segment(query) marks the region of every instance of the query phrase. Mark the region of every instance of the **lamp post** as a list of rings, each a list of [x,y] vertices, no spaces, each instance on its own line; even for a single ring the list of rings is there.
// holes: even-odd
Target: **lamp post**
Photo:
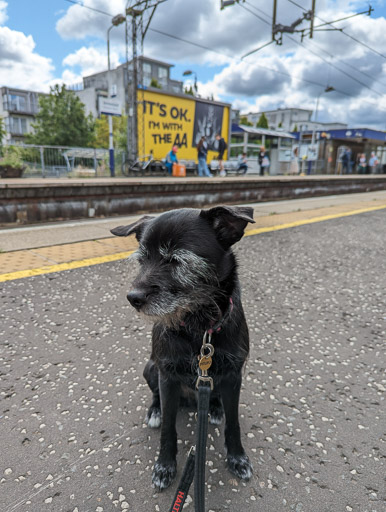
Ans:
[[[327,93],[335,90],[336,89],[332,86],[326,86],[326,88],[320,92],[318,96],[317,97],[315,112],[314,119],[314,123],[318,122],[317,121],[318,111],[319,102],[320,98],[323,93]],[[316,127],[314,126],[312,133],[312,138],[311,145],[314,146],[315,142],[315,137]],[[318,157],[318,155],[316,155],[316,160]],[[324,159],[324,154],[323,156],[323,161]]]
[[[110,32],[112,28],[121,24],[126,21],[125,15],[119,14],[112,18],[112,24],[109,28],[107,32],[107,47],[108,69],[108,98],[111,98],[111,81],[110,50]],[[110,172],[111,178],[115,176],[114,146],[113,139],[113,119],[111,114],[108,115],[109,135],[109,162]]]
[[[330,92],[335,90],[336,89],[332,86],[328,86],[318,95],[317,99],[315,111],[314,121],[316,124],[317,119],[319,102],[321,95],[324,93]]]
[[[183,76],[187,76],[194,75],[195,78],[194,85],[195,92],[197,93],[198,88],[197,85],[197,74],[193,71],[191,70],[187,70],[183,72]]]

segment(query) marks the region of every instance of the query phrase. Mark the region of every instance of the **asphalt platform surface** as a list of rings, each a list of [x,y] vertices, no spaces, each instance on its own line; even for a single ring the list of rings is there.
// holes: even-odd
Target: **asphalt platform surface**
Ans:
[[[386,511],[386,347],[385,343],[386,237],[386,209],[245,237],[235,246],[243,292],[243,300],[251,337],[251,353],[245,369],[240,409],[243,442],[254,466],[254,476],[247,484],[234,479],[226,469],[222,427],[209,426],[207,458],[207,511],[306,512],[380,512]],[[150,325],[130,307],[125,297],[136,269],[131,262],[124,260],[1,283],[0,422],[0,512],[59,512],[168,511],[176,488],[176,482],[161,494],[151,486],[151,474],[159,443],[159,430],[149,429],[143,422],[151,396],[141,373],[150,352]],[[194,411],[181,410],[178,419],[178,479],[195,434]],[[194,511],[191,491],[185,511]]]

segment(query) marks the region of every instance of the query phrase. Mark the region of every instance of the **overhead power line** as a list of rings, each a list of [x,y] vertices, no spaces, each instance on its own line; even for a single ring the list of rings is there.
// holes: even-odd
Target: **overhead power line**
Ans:
[[[365,83],[350,74],[344,70],[343,70],[331,62],[328,61],[320,55],[309,48],[292,37],[288,34],[286,34],[289,39],[299,46],[303,47],[307,51],[314,55],[318,58],[325,62],[330,66],[354,81],[378,95],[383,97],[383,94],[373,89]],[[262,18],[252,11],[244,6],[240,4],[240,8],[241,7],[247,10],[252,14],[262,20],[267,24],[270,25],[270,23]],[[245,2],[249,5],[263,14],[267,17],[269,17],[268,15],[253,5],[248,2]],[[245,57],[255,52],[254,51],[250,52],[243,57]],[[372,78],[368,74],[367,77]],[[265,46],[258,48],[260,49]],[[320,50],[324,51],[323,49]],[[371,80],[375,81],[374,79]]]
[[[240,58],[225,54],[225,53],[206,46],[168,33],[154,28],[149,27],[149,31],[155,32],[166,37],[171,38],[202,49],[206,50],[231,59],[238,62],[244,62]],[[259,67],[280,75],[284,76],[306,83],[313,85],[316,85],[321,87],[325,87],[325,84],[302,78],[297,77],[291,74],[265,65],[259,64]],[[71,3],[76,4],[88,9],[95,11],[95,9],[89,7],[78,1],[74,0],[63,0]],[[347,97],[356,98],[353,95],[341,90],[334,87],[335,92],[339,93]],[[114,14],[108,13],[100,10],[96,10],[101,14],[108,16],[112,18]],[[368,103],[374,106],[372,102],[365,100],[360,100],[363,102]]]
[[[340,32],[351,39],[375,53],[381,57],[386,59],[386,55],[383,54],[368,45],[367,44],[344,31],[344,29],[340,27],[339,32]],[[335,23],[342,20],[337,20],[329,22],[323,19],[319,16],[316,15],[314,16],[326,25],[331,25],[332,27],[334,22]],[[287,1],[296,6],[304,11],[304,7],[299,4],[293,0],[289,0]]]

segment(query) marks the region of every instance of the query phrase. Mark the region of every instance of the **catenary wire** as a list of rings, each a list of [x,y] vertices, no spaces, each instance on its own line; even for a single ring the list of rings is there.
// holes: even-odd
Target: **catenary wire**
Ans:
[[[379,52],[362,41],[356,38],[344,31],[345,30],[343,28],[338,30],[343,34],[356,42],[361,45],[367,48],[381,57],[386,59],[386,55],[383,54]],[[327,25],[331,25],[332,27],[332,24],[338,22],[336,21],[328,22],[320,17],[320,16],[315,15],[315,17]],[[304,12],[305,8],[293,0],[288,0],[288,2],[303,10]]]
[[[285,34],[290,40],[299,46],[304,48],[307,51],[311,53],[332,67],[346,76],[351,79],[378,95],[382,97],[385,95],[373,89],[365,83],[340,68],[331,62],[328,61],[320,55],[301,43],[300,43],[295,39],[289,35]],[[262,18],[249,9],[240,3],[239,5],[243,8],[255,16],[262,20]],[[269,21],[263,20],[266,24],[270,25]],[[255,7],[248,2],[245,2],[249,5]],[[264,15],[268,16],[265,12]],[[258,9],[261,13],[260,9]]]
[[[160,30],[149,27],[149,31],[155,32],[161,35],[204,49],[225,57],[229,58],[238,62],[243,62],[240,58],[225,54],[225,53],[189,40],[170,34]],[[313,85],[324,87],[325,85],[318,82],[297,77],[289,73],[282,71],[263,65],[259,64],[259,67],[280,75],[286,76],[295,80]],[[95,11],[101,14],[108,16],[111,18],[115,15],[99,10],[97,10],[75,0],[63,0],[70,3],[78,5],[90,10]],[[339,89],[335,88],[335,92],[339,93],[350,98],[355,98],[357,97]],[[360,100],[363,102],[370,104],[374,106],[373,102],[366,100]],[[384,109],[382,107],[378,106],[378,108]]]

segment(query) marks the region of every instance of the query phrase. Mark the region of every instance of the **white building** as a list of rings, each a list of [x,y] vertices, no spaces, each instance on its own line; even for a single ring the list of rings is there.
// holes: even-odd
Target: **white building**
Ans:
[[[173,93],[183,93],[183,82],[171,79],[170,76],[170,69],[173,65],[142,56],[138,58],[139,62],[139,66],[142,66],[142,84],[138,85],[145,88],[150,87],[152,82],[158,84],[159,88],[165,91]],[[99,97],[108,97],[108,91],[109,73],[107,70],[83,78],[83,83],[77,86],[70,87],[78,96],[85,105],[87,114],[90,113],[95,117],[99,117]],[[125,63],[110,71],[110,90],[116,101],[122,105],[122,112],[125,112],[128,86],[132,79],[132,67],[130,62],[127,71]]]
[[[299,131],[322,130],[339,129],[343,129],[347,127],[347,124],[334,122],[328,123],[321,123],[312,121],[313,110],[309,110],[296,108],[280,108],[276,110],[245,114],[241,115],[244,117],[255,126],[263,113],[264,113],[268,121],[269,128],[275,130],[281,129],[288,132]]]
[[[4,126],[6,133],[4,142],[9,144],[25,141],[25,136],[33,131],[32,126],[39,108],[39,97],[42,93],[3,86],[0,89],[0,116],[3,120]]]

